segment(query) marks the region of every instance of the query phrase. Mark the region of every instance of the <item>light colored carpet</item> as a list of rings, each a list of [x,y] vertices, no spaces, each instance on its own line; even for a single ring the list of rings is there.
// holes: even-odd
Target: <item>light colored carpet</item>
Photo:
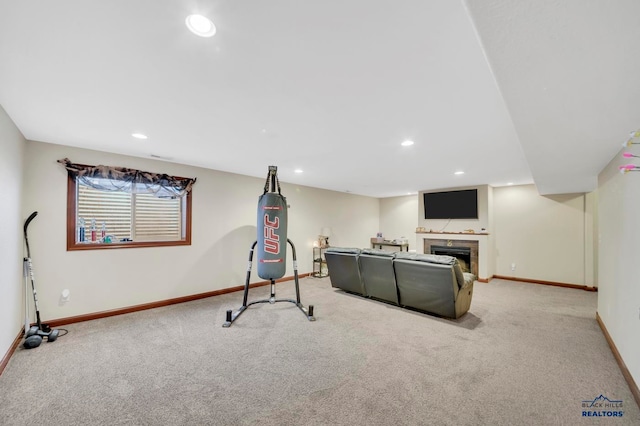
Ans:
[[[639,410],[595,320],[597,294],[578,290],[498,280],[488,284],[476,283],[470,312],[457,321],[442,319],[355,296],[332,288],[328,279],[307,278],[300,280],[302,303],[315,305],[316,322],[309,322],[292,303],[252,305],[229,329],[222,328],[226,310],[240,307],[242,292],[115,317],[68,325],[69,334],[34,350],[17,350],[0,379],[0,425],[255,425],[515,425],[640,424]],[[582,402],[602,395],[623,401],[623,418],[582,418]],[[293,282],[277,284],[277,297],[294,297]],[[250,290],[250,301],[268,296],[268,286]]]

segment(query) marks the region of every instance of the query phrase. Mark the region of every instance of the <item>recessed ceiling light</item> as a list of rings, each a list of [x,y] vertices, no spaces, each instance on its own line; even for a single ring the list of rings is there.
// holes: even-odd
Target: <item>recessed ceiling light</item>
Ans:
[[[512,182],[507,183],[508,186],[511,186],[515,184]]]
[[[410,146],[414,144],[414,142],[410,140],[406,140],[402,142],[401,145],[405,147]]]
[[[147,135],[140,133],[132,133],[131,136],[137,139],[145,140],[148,139]]]
[[[294,172],[295,173],[299,174],[304,172],[303,171],[302,169],[295,169]]]
[[[462,171],[457,171],[453,174],[458,175],[462,175],[466,172]]]
[[[212,37],[216,32],[216,28],[212,21],[206,17],[198,14],[194,14],[188,16],[185,21],[187,27],[195,34],[202,37]]]

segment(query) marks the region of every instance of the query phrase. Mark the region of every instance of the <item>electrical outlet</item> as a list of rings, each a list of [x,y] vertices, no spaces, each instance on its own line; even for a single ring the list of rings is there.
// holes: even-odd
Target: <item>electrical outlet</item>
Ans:
[[[511,271],[515,271],[516,267],[516,265],[517,264],[513,263],[511,265]]]

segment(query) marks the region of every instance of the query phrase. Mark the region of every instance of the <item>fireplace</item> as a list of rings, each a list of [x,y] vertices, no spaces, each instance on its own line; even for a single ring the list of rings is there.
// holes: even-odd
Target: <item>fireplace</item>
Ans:
[[[471,272],[471,247],[454,247],[431,245],[431,254],[440,255],[452,256],[457,258],[463,272]]]
[[[478,278],[478,259],[479,245],[478,241],[470,240],[458,240],[428,239],[424,239],[424,249],[423,253],[446,255],[453,256],[459,259],[463,271],[472,273]]]

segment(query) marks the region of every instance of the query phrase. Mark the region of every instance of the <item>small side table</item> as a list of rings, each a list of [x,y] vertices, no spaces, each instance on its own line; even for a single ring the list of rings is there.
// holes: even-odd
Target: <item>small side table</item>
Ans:
[[[328,270],[325,254],[326,248],[324,247],[313,247],[313,269],[312,276],[319,278],[325,277],[329,275]]]

